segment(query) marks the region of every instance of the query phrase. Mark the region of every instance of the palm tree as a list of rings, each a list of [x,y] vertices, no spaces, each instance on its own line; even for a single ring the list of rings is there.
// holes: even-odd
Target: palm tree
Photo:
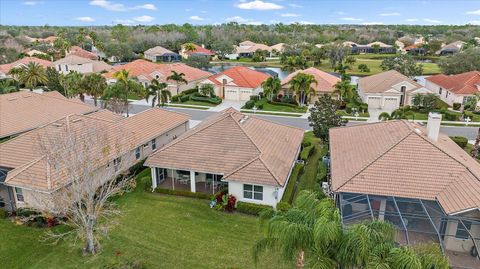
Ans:
[[[261,85],[263,89],[263,92],[265,96],[268,96],[269,100],[272,101],[273,97],[274,96],[278,94],[278,93],[281,89],[281,81],[276,77],[269,77],[267,80],[263,81]]]
[[[189,82],[185,79],[184,78],[185,74],[183,73],[177,73],[176,71],[172,71],[172,74],[166,78],[168,79],[166,80],[171,80],[176,81],[176,86],[177,91],[176,94],[178,95],[179,93],[180,83],[184,83],[186,84]]]
[[[7,78],[5,79],[1,79],[0,82],[0,94],[4,94],[8,93],[15,92],[19,91],[19,87],[18,82],[14,79]]]
[[[60,80],[60,84],[61,84],[65,91],[65,96],[68,97],[74,97],[78,95],[81,101],[84,102],[84,95],[86,91],[83,86],[82,88],[82,83],[83,75],[75,71],[71,71],[66,75],[61,76]]]
[[[163,82],[159,82],[157,79],[153,79],[150,84],[147,88],[147,91],[145,97],[146,101],[148,102],[149,97],[152,96],[152,107],[154,107],[156,102],[158,101],[158,103],[163,105],[167,102],[170,97],[171,99],[171,94],[169,90],[165,90],[168,86],[167,84]]]
[[[113,77],[117,79],[118,87],[123,91],[124,99],[124,104],[126,108],[126,116],[129,117],[128,98],[130,94],[134,94],[138,96],[145,96],[144,92],[145,88],[135,79],[133,79],[129,77],[129,73],[127,70],[123,69],[114,73]]]
[[[345,100],[343,99],[350,100],[354,97],[354,91],[353,87],[348,80],[343,80],[338,82],[334,85],[335,89],[334,93],[337,93],[339,96],[341,101]]]
[[[215,93],[214,88],[212,84],[204,84],[200,87],[199,92],[200,94],[204,96],[213,97],[215,96]]]
[[[87,94],[93,97],[94,101],[94,105],[97,106],[97,101],[99,97],[103,95],[104,92],[107,87],[106,79],[101,75],[96,73],[90,73],[92,74],[85,75],[83,79],[81,84],[82,84],[83,91]]]
[[[37,63],[33,62],[29,62],[26,66],[21,67],[19,72],[18,75],[18,79],[20,83],[25,85],[25,86],[31,90],[42,84],[46,84],[48,81],[45,68]]]
[[[313,84],[317,85],[317,81],[313,75],[300,72],[292,78],[289,82],[290,89],[298,96],[299,102],[302,107],[310,97],[311,95],[315,95],[316,93],[315,89],[312,87],[312,83]]]
[[[192,43],[187,43],[182,47],[184,47],[184,51],[187,52],[191,52],[196,50],[196,46]]]

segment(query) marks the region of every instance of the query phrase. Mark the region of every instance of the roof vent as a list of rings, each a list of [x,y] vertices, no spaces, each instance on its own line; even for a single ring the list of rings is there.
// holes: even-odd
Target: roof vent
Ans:
[[[73,119],[72,122],[73,123],[74,123],[78,122],[82,120],[81,118],[75,118],[77,119]]]
[[[14,98],[9,98],[6,100],[10,101],[17,100],[17,97],[12,97]]]
[[[32,96],[33,95],[29,94],[27,95],[23,95],[23,98],[28,98]]]
[[[249,116],[245,115],[247,116],[245,116],[241,119],[240,120],[239,122],[242,124],[246,122],[248,120]]]
[[[61,127],[63,124],[62,123],[54,122],[52,125],[56,127]]]
[[[421,130],[420,130],[417,128],[414,129],[414,130],[417,134],[421,134]]]

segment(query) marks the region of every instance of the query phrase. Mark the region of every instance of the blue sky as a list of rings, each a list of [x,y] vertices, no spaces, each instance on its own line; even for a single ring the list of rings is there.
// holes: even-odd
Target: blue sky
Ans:
[[[144,24],[144,25],[173,23],[178,24],[188,23],[195,24],[216,24],[234,21],[239,23],[254,24],[290,23],[295,22],[310,24],[418,24],[426,25],[449,24],[459,25],[468,23],[480,25],[480,0],[465,1],[449,0],[416,1],[392,0],[281,0],[137,0],[126,1],[122,0],[72,0],[68,1],[52,0],[0,0],[0,25],[64,25],[79,26],[124,24],[131,25]]]

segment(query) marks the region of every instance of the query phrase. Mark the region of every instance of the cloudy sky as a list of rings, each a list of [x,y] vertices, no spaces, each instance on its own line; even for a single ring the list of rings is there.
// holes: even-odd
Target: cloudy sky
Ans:
[[[219,24],[234,21],[239,23],[252,24],[292,23],[313,24],[418,24],[426,25],[453,24],[457,25],[468,24],[480,25],[480,0],[463,1],[459,0],[432,0],[428,1],[414,0],[272,0],[139,0],[132,1],[118,0],[33,0],[29,1],[15,0],[0,0],[0,25],[66,25],[79,26],[124,24],[131,25],[143,24],[144,25],[173,23],[178,24],[188,23],[195,24]]]

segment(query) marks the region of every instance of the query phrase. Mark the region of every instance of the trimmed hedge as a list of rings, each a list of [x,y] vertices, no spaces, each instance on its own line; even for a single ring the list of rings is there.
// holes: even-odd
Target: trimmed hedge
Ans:
[[[203,193],[197,192],[196,193],[188,191],[182,190],[174,190],[168,189],[156,188],[155,191],[157,193],[172,195],[174,195],[188,197],[200,199],[205,199],[210,200],[212,195],[210,194]]]
[[[295,108],[299,107],[297,106],[299,105],[289,103],[279,102],[272,101],[268,101],[268,103],[274,105],[285,106]]]
[[[455,110],[459,110],[461,106],[461,103],[453,103],[453,109]]]
[[[191,88],[193,89],[189,89],[181,92],[181,94],[186,95],[187,95],[191,94],[196,93],[198,92],[198,88]]]
[[[239,201],[237,203],[236,210],[239,212],[247,214],[254,215],[258,216],[260,213],[261,212],[265,210],[271,210],[274,208],[271,206],[263,205],[245,202]]]
[[[4,208],[0,208],[0,219],[4,219],[7,218],[8,214],[6,210]]]
[[[180,101],[179,100],[179,96],[177,95],[175,95],[171,97],[171,101],[176,102]]]
[[[295,186],[301,173],[303,172],[304,164],[298,163],[296,163],[293,168],[291,173],[286,187],[285,188],[281,202],[291,203],[293,199],[295,188]]]
[[[255,106],[255,102],[254,100],[250,100],[245,103],[245,108],[247,109],[251,109]]]
[[[450,137],[456,144],[462,148],[465,148],[466,147],[468,143],[468,139],[466,137],[458,136],[450,136]]]
[[[190,100],[196,101],[205,102],[213,104],[217,104],[217,105],[221,103],[223,101],[218,97],[213,97],[197,96],[192,96],[191,95]]]
[[[291,205],[289,203],[285,202],[279,202],[276,206],[276,210],[279,211],[285,212],[289,210],[291,207]]]
[[[304,161],[305,162],[307,161],[309,157],[315,153],[315,145],[310,145],[304,148],[303,148],[300,154],[300,159]]]
[[[459,117],[460,116],[456,113],[451,111],[448,111],[448,110],[444,112],[444,116],[445,120],[450,121],[458,121]]]
[[[180,102],[185,102],[189,100],[190,100],[190,96],[188,95],[181,95],[179,98]]]
[[[319,159],[318,165],[317,176],[317,180],[319,183],[323,182],[327,180],[327,168],[325,164],[323,162],[323,158]]]

